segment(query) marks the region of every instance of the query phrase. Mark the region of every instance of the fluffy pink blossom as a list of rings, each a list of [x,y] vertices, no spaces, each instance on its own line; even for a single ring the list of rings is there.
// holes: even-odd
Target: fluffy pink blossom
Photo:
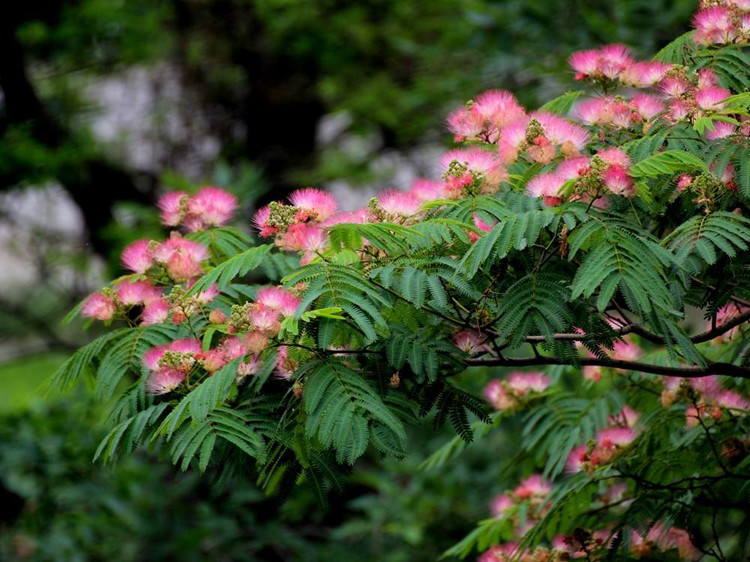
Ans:
[[[597,445],[600,447],[625,447],[634,441],[637,435],[636,431],[629,427],[611,427],[602,429],[597,432]]]
[[[562,202],[562,198],[557,194],[566,180],[561,179],[560,175],[554,172],[550,172],[536,176],[529,181],[526,186],[526,190],[531,196],[538,197],[543,197],[545,206],[554,206],[558,205]]]
[[[578,153],[582,152],[589,140],[589,133],[585,129],[574,123],[552,113],[544,111],[532,113],[531,117],[537,120],[543,127],[545,135],[553,145],[560,146],[563,153],[568,157],[577,155]]]
[[[718,111],[724,107],[723,101],[732,95],[730,91],[718,86],[707,86],[696,91],[695,98],[697,105],[702,109],[709,111]]]
[[[252,331],[243,335],[243,342],[248,351],[252,353],[259,353],[267,347],[269,342],[269,337],[265,334],[259,331]]]
[[[202,264],[209,256],[208,250],[202,244],[183,238],[178,233],[173,232],[170,238],[156,246],[153,252],[155,261],[164,265],[171,278],[176,281],[188,281],[202,274]]]
[[[266,238],[273,237],[278,231],[278,227],[268,225],[268,220],[270,216],[271,210],[269,205],[267,205],[257,210],[252,220],[253,224],[258,231],[261,237]]]
[[[565,468],[569,473],[575,473],[581,471],[583,468],[583,463],[587,461],[587,452],[588,448],[585,444],[573,448],[566,459]]]
[[[227,364],[227,359],[223,349],[219,348],[215,348],[201,353],[200,357],[203,368],[210,373],[213,373],[219,370]]]
[[[641,357],[642,351],[638,345],[629,341],[618,341],[614,343],[614,348],[611,354],[611,357],[616,360],[629,361],[634,361]]]
[[[582,371],[582,375],[584,379],[589,380],[593,382],[599,382],[602,377],[602,368],[599,366],[595,366],[589,365],[583,367]]]
[[[507,165],[511,164],[517,160],[526,141],[526,133],[528,122],[528,118],[524,118],[511,123],[502,130],[498,143],[498,149],[500,160],[503,164]]]
[[[722,44],[731,43],[737,35],[737,30],[733,24],[731,11],[727,7],[715,5],[699,11],[693,15],[693,24],[696,30],[693,38],[695,42],[705,45],[714,44]]]
[[[487,351],[487,347],[481,334],[475,331],[468,330],[464,330],[455,334],[452,339],[453,344],[464,352],[471,355],[482,352]]]
[[[634,62],[630,55],[629,49],[623,45],[617,44],[603,46],[598,53],[600,53],[599,70],[604,76],[610,79],[615,79]]]
[[[365,208],[364,209],[360,209],[350,212],[342,213],[338,213],[321,222],[319,226],[324,227],[333,226],[339,224],[349,223],[354,224],[363,224],[367,222],[370,217],[370,213],[369,209]]]
[[[530,372],[524,373],[514,372],[507,376],[506,381],[509,389],[519,395],[524,395],[529,392],[542,392],[549,387],[549,379],[544,373],[538,372]]]
[[[730,123],[718,121],[713,122],[714,129],[706,130],[706,133],[705,133],[707,140],[713,141],[730,136],[736,133],[736,126]]]
[[[667,76],[659,84],[658,89],[666,95],[670,97],[677,98],[686,93],[691,87],[690,82],[684,78],[677,76]]]
[[[697,89],[702,89],[711,86],[719,86],[719,80],[716,74],[713,69],[709,68],[704,68],[697,71]]]
[[[117,298],[120,303],[126,306],[133,306],[147,304],[152,301],[159,300],[162,296],[162,291],[150,284],[148,281],[140,280],[132,282],[125,280],[119,283],[114,287]]]
[[[144,366],[150,371],[155,370],[159,368],[159,361],[164,354],[164,352],[168,350],[168,345],[159,345],[151,348],[144,353],[142,360]]]
[[[517,402],[513,397],[509,396],[502,382],[498,379],[493,379],[484,387],[483,394],[487,401],[497,410],[502,411],[514,407]]]
[[[676,99],[669,102],[666,117],[673,122],[679,122],[686,119],[690,112],[690,107],[687,102],[680,99]]]
[[[681,192],[688,188],[691,185],[694,178],[688,174],[681,174],[678,179],[676,186],[678,192]]]
[[[576,106],[574,113],[580,120],[589,125],[606,124],[611,122],[612,118],[611,106],[612,98],[593,98],[588,100],[583,101]]]
[[[615,424],[624,425],[631,428],[634,427],[640,417],[639,413],[626,404],[621,411],[617,414],[610,416],[609,421],[610,424]]]
[[[94,293],[85,300],[80,312],[84,317],[97,319],[103,321],[111,320],[116,310],[116,305],[114,300],[99,293]]]
[[[654,525],[649,531],[645,540],[653,544],[662,552],[673,549],[677,549],[679,556],[682,560],[697,560],[701,557],[700,553],[692,543],[688,532],[684,530],[673,527],[665,528],[663,524],[659,522]]]
[[[380,194],[377,198],[379,206],[389,217],[404,218],[410,217],[418,213],[421,202],[412,192],[406,192],[390,189]]]
[[[610,164],[617,165],[623,168],[627,168],[631,166],[631,162],[627,152],[620,148],[614,147],[600,150],[596,153],[601,159]]]
[[[507,91],[499,90],[489,90],[476,97],[473,107],[484,119],[496,128],[500,129],[517,120],[525,115],[525,110],[521,107],[516,98],[513,94]]]
[[[521,481],[520,485],[513,491],[515,495],[520,498],[543,497],[549,494],[552,488],[551,483],[543,478],[541,474],[534,474]]]
[[[289,357],[287,346],[280,346],[278,349],[278,354],[275,368],[273,373],[275,378],[288,379],[292,377],[299,366],[296,361]]]
[[[238,378],[256,374],[260,368],[261,364],[260,357],[257,355],[249,355],[244,361],[240,363],[237,370]]]
[[[721,407],[732,410],[741,410],[746,411],[750,410],[750,401],[737,392],[729,390],[724,390],[718,394],[716,398],[716,403]]]
[[[486,130],[486,121],[484,117],[478,110],[475,105],[469,108],[462,107],[455,110],[448,115],[446,122],[449,130],[454,133],[456,141],[462,141],[466,139],[473,139]]]
[[[491,504],[491,511],[494,517],[501,517],[507,511],[515,505],[514,500],[507,494],[502,494],[494,497]]]
[[[468,172],[474,173],[480,182],[480,188],[482,192],[490,194],[496,192],[500,184],[506,177],[505,171],[501,164],[492,152],[476,148],[471,149],[454,149],[442,155],[440,161],[441,167],[447,172],[454,161],[461,165],[466,167]]]
[[[182,221],[186,208],[187,202],[189,198],[188,194],[182,191],[171,191],[164,194],[159,200],[157,205],[161,212],[160,216],[163,224],[166,226],[178,226]]]
[[[638,62],[631,65],[622,72],[620,79],[624,84],[631,85],[637,87],[648,87],[656,85],[672,67],[673,65],[657,61],[651,61],[649,62]]]
[[[419,178],[414,180],[409,191],[411,195],[421,202],[430,201],[445,198],[446,196],[444,183],[436,180],[424,179]]]
[[[125,268],[136,273],[143,274],[153,265],[153,258],[149,249],[150,241],[147,239],[142,239],[134,242],[125,247],[122,253],[121,260]]]
[[[720,394],[723,390],[719,376],[713,375],[710,376],[691,379],[690,378],[689,383],[705,400],[712,400]]]
[[[563,182],[580,177],[588,171],[589,166],[589,162],[588,158],[584,156],[567,159],[560,163],[555,172]]]
[[[322,250],[327,246],[327,236],[325,232],[322,228],[306,223],[297,223],[290,226],[286,232],[275,240],[276,245],[283,250],[292,252],[311,251],[315,249]]]
[[[195,354],[201,352],[201,343],[199,340],[192,338],[185,338],[183,339],[175,340],[168,345],[166,350],[186,354]]]
[[[519,549],[518,544],[514,542],[510,542],[494,546],[482,554],[477,560],[477,562],[508,562],[518,559]]]
[[[570,66],[575,72],[575,76],[576,80],[582,80],[595,75],[599,72],[599,63],[600,55],[598,50],[584,50],[575,52],[569,57],[568,62]]]
[[[633,106],[643,119],[647,121],[652,119],[661,113],[665,111],[665,107],[664,103],[660,98],[648,94],[640,93],[633,97],[631,102]]]
[[[295,312],[301,301],[290,292],[280,287],[268,287],[258,290],[256,296],[256,301],[261,304],[271,309],[278,311],[284,316],[292,316]]]
[[[606,169],[602,175],[602,179],[605,186],[611,193],[631,198],[636,196],[635,185],[625,169],[617,164],[613,164]]]
[[[169,393],[178,387],[186,379],[186,374],[180,370],[168,368],[169,369],[161,369],[151,372],[147,381],[147,390],[154,395],[159,395]]]
[[[213,283],[206,289],[198,294],[196,298],[197,302],[204,305],[209,303],[215,299],[220,293],[219,289],[215,283]]]
[[[204,186],[193,196],[187,202],[187,213],[184,219],[185,224],[189,230],[194,231],[202,230],[208,227],[221,226],[230,221],[238,205],[237,197],[222,189],[211,186]]]
[[[302,216],[298,220],[304,220],[311,219],[319,222],[325,220],[334,214],[338,206],[335,197],[331,194],[316,188],[305,188],[293,192],[289,197],[290,202],[301,211]]]
[[[170,310],[170,304],[163,298],[151,301],[146,304],[141,314],[140,318],[143,325],[152,325],[162,323],[168,319]]]
[[[255,329],[265,334],[274,335],[278,333],[280,329],[279,312],[269,307],[259,303],[256,303],[251,310],[250,319],[252,324]]]

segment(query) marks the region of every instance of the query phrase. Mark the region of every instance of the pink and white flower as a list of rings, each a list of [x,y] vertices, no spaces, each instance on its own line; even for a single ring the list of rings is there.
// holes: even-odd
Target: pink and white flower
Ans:
[[[290,203],[300,210],[300,215],[298,220],[313,220],[319,222],[326,220],[336,212],[338,204],[334,196],[331,194],[316,188],[305,188],[293,192],[289,197]]]
[[[136,273],[141,274],[145,273],[153,264],[153,258],[149,249],[150,243],[149,239],[142,239],[134,242],[125,247],[122,253],[121,260],[125,268]]]
[[[97,319],[103,321],[107,321],[113,318],[116,311],[116,304],[114,300],[99,293],[94,293],[85,300],[81,310],[82,316]]]

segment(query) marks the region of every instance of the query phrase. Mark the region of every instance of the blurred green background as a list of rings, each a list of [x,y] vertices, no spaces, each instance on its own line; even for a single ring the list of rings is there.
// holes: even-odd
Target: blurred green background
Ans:
[[[100,411],[83,386],[66,396],[39,397],[38,388],[72,349],[96,333],[60,323],[63,316],[86,293],[119,273],[118,253],[129,241],[161,232],[152,205],[162,190],[213,183],[239,194],[243,203],[239,224],[246,227],[254,207],[305,184],[330,188],[351,208],[374,190],[393,185],[405,188],[412,178],[432,174],[431,159],[451,142],[442,124],[446,113],[485,88],[510,89],[529,108],[575,86],[564,62],[571,51],[611,42],[624,42],[645,58],[687,28],[696,3],[691,0],[574,1],[510,0],[26,0],[3,12],[0,24],[0,290],[0,560],[434,560],[488,514],[487,498],[504,483],[492,460],[515,453],[499,432],[437,474],[418,469],[419,463],[451,434],[427,424],[410,437],[411,455],[401,463],[369,458],[354,468],[347,488],[323,511],[303,489],[284,502],[257,491],[250,476],[227,488],[217,487],[211,477],[175,471],[155,454],[141,453],[111,468],[90,462],[105,428]]]

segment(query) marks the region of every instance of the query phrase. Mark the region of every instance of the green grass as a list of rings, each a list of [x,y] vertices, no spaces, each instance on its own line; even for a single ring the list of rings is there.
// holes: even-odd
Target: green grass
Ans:
[[[0,365],[0,414],[14,413],[25,409],[37,401],[45,400],[38,392],[43,383],[48,379],[67,357],[65,353],[51,352],[19,359]]]

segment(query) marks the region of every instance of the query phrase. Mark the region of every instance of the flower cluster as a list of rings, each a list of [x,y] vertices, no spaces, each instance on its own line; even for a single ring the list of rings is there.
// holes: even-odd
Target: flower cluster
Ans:
[[[693,39],[696,43],[703,45],[719,45],[735,43],[747,43],[750,39],[750,3],[746,0],[702,0],[701,9],[693,16],[693,24],[696,29]]]
[[[738,392],[723,387],[718,376],[711,376],[702,378],[690,379],[675,377],[666,377],[662,379],[663,389],[661,393],[661,402],[666,408],[677,402],[684,402],[688,404],[685,414],[687,427],[694,427],[699,425],[701,419],[708,419],[719,420],[724,416],[725,412],[729,415],[743,414],[750,411],[750,401]]]
[[[587,443],[574,448],[570,453],[566,462],[566,468],[571,474],[582,470],[590,474],[594,472],[598,467],[609,464],[621,454],[638,436],[636,425],[639,418],[638,413],[626,406],[620,413],[610,418],[610,426],[598,431],[594,439]]]
[[[229,192],[213,186],[203,186],[195,195],[191,196],[182,191],[171,191],[162,196],[158,203],[161,214],[162,223],[166,226],[173,227],[184,226],[187,230],[194,232],[227,224],[231,219],[238,205],[237,198]]]
[[[550,384],[549,378],[544,373],[538,372],[523,373],[519,372],[512,372],[503,380],[493,379],[485,386],[483,393],[488,402],[498,411],[514,410],[519,408],[530,397],[546,390]]]

